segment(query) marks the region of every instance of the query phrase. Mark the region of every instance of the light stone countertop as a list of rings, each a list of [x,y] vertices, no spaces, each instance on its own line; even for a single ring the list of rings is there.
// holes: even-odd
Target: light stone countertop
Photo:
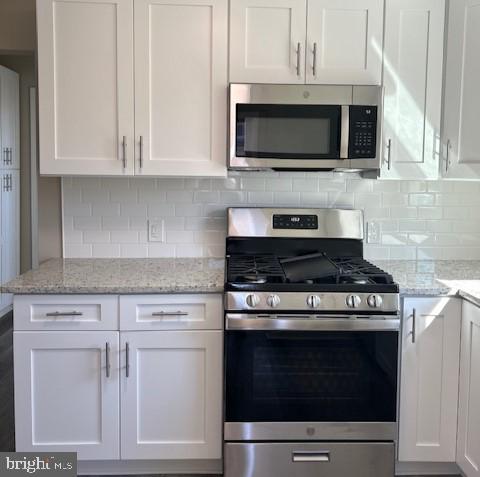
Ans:
[[[446,295],[454,296],[458,295],[480,306],[480,260],[433,260],[411,261],[384,261],[378,260],[373,263],[391,274],[400,287],[400,294],[405,295],[431,296]]]
[[[130,259],[117,259],[53,259],[46,262],[37,269],[28,272],[3,286],[0,291],[17,294],[133,294],[168,293],[222,293],[224,285],[224,258]],[[459,295],[480,306],[480,260],[474,261],[374,261],[375,265],[392,274],[395,281],[399,283],[401,295],[435,296],[442,295]]]
[[[124,258],[120,259],[50,259],[37,268],[22,275],[2,286],[1,292],[20,294],[143,294],[164,293],[222,293],[224,288],[224,258],[193,258],[171,259],[166,258],[136,259]]]

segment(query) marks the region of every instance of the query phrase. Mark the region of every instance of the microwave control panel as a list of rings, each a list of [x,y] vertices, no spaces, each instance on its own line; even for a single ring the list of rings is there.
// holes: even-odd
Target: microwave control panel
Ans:
[[[350,106],[349,121],[350,119],[349,144],[349,159],[372,158],[376,158],[377,140],[377,106]]]

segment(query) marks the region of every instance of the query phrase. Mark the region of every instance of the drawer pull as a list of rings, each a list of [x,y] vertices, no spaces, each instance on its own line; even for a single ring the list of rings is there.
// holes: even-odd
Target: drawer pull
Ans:
[[[303,452],[299,451],[292,454],[292,462],[330,462],[330,452],[326,451],[314,452]]]
[[[152,316],[156,317],[157,316],[188,316],[189,313],[187,312],[182,311],[170,312],[161,311],[159,312],[154,312],[153,311]]]
[[[59,317],[78,316],[83,316],[83,313],[81,312],[75,311],[67,312],[63,312],[55,311],[57,312],[52,312],[46,313],[46,316],[49,317]]]

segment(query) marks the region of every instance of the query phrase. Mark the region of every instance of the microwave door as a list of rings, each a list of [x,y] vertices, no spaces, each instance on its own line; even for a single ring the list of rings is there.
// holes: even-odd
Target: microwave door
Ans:
[[[237,103],[233,114],[235,123],[232,129],[232,155],[229,165],[234,168],[271,169],[331,169],[343,166],[343,161],[348,155],[348,109],[338,105],[294,104],[243,104]],[[344,118],[347,114],[346,125]]]

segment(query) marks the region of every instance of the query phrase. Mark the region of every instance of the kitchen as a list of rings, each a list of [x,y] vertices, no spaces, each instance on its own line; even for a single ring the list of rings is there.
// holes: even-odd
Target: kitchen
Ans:
[[[11,82],[2,102],[2,342],[14,339],[2,367],[13,382],[15,410],[5,407],[18,452],[76,452],[81,475],[223,474],[227,477],[306,476],[480,475],[480,414],[477,409],[480,311],[480,157],[475,142],[478,123],[480,0],[39,0],[5,3],[12,23],[25,21],[29,44],[9,45],[15,32],[0,38],[0,62]]]

